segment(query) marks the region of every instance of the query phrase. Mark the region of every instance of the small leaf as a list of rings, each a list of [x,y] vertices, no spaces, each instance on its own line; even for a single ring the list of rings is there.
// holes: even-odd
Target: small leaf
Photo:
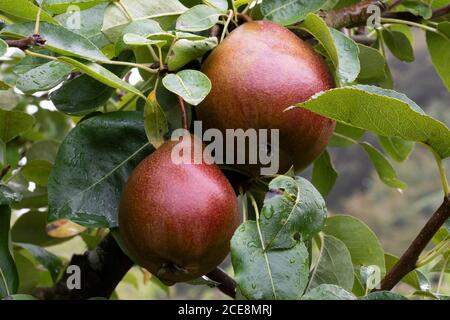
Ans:
[[[407,36],[403,33],[395,30],[391,30],[384,27],[382,31],[382,36],[384,41],[394,56],[403,61],[410,62],[414,61],[415,59],[412,45]]]
[[[145,46],[161,44],[165,44],[166,42],[167,41],[159,40],[150,40],[137,34],[132,33],[128,33],[123,36],[123,41],[126,45],[133,46]]]
[[[47,63],[32,69],[24,73],[19,75],[16,85],[18,89],[22,91],[27,94],[32,94],[39,91],[45,91],[49,90],[53,88],[65,80],[67,76],[71,73],[74,68],[71,66],[61,62],[57,61],[51,61]]]
[[[450,130],[442,123],[425,114],[422,109],[404,95],[393,91],[365,85],[356,85],[358,86],[334,89],[317,95],[310,100],[298,105],[321,115],[358,128],[369,130],[379,135],[388,136],[396,136],[405,140],[421,142],[430,146],[443,159],[450,156]]]
[[[303,243],[299,243],[287,250],[283,250],[263,251],[262,244],[257,229],[256,221],[247,221],[237,229],[231,241],[231,257],[237,283],[240,291],[246,298],[258,300],[279,299],[299,299],[306,287],[308,279],[309,267],[309,261],[307,249]]]
[[[309,288],[313,288],[323,284],[332,284],[337,285],[348,291],[352,291],[354,280],[354,271],[350,253],[345,244],[340,240],[330,235],[324,235],[322,242],[319,259],[315,268],[311,276]]]
[[[129,34],[135,34],[140,36],[146,38],[153,34],[163,33],[164,31],[156,21],[147,19],[145,20],[140,20],[131,22],[123,31],[123,33],[115,45],[115,51],[117,56],[127,47],[123,40],[124,35]]]
[[[37,184],[41,186],[47,186],[49,177],[52,167],[52,163],[46,160],[32,160],[27,162],[26,166],[22,169],[22,173],[26,179]]]
[[[213,37],[200,40],[196,40],[180,39],[175,42],[169,55],[168,63],[168,67],[170,71],[178,70],[179,69],[188,63],[200,57],[217,46],[218,42],[217,37]]]
[[[266,20],[270,20],[283,25],[290,25],[301,21],[310,13],[314,13],[323,7],[329,0],[306,1],[302,0],[264,0],[261,4],[261,12]]]
[[[430,19],[432,15],[432,10],[430,4],[427,4],[423,2],[416,0],[405,0],[407,1],[403,1],[392,11],[395,12],[409,12],[413,14],[414,15],[423,17],[425,19]],[[431,2],[433,1],[428,1]]]
[[[409,156],[412,152],[414,150],[415,144],[413,141],[407,141],[400,138],[394,136],[390,137],[378,136],[379,142],[383,149],[390,157],[396,161],[401,162],[407,160]]]
[[[28,0],[2,0],[0,3],[0,11],[4,12],[16,17],[28,20],[35,21],[38,11],[38,7],[32,2]],[[47,12],[43,11],[41,14],[41,20],[48,22],[56,22]]]
[[[332,189],[336,181],[338,174],[332,162],[329,152],[326,149],[320,156],[320,157],[315,160],[312,175],[312,183],[317,189],[323,197],[326,197]]]
[[[218,21],[219,17],[223,14],[222,10],[206,5],[201,4],[193,7],[188,10],[178,17],[176,24],[176,29],[181,31],[196,32],[206,30],[214,26]]]
[[[0,205],[0,299],[6,296],[12,295],[17,292],[18,286],[18,272],[11,252],[9,234],[10,236],[10,227],[11,209],[6,205]]]
[[[339,148],[347,147],[359,142],[365,133],[364,129],[357,128],[337,121],[333,135],[329,143],[329,147],[341,147]]]
[[[202,102],[204,98],[208,95],[211,89],[211,82],[206,75],[201,72],[194,70],[184,70],[174,74],[169,74],[164,77],[162,81],[164,86],[170,91],[180,96],[187,102],[192,105],[197,105]]]
[[[450,22],[442,22],[438,24],[438,29],[441,34],[436,33],[428,31],[426,33],[426,40],[429,52],[434,66],[442,80],[448,91],[450,91],[450,27]]]
[[[328,235],[331,235],[340,240],[346,245],[350,253],[354,266],[378,266],[382,277],[385,273],[385,265],[384,252],[375,234],[371,231],[369,227],[359,220],[350,216],[339,215],[328,218],[323,232]]]
[[[373,164],[381,180],[388,186],[393,188],[404,189],[406,188],[406,184],[397,178],[397,174],[394,168],[387,158],[383,154],[370,144],[366,142],[360,144],[367,153]]]
[[[164,136],[169,130],[168,126],[168,122],[164,112],[156,99],[155,91],[152,91],[150,95],[147,100],[146,104],[144,108],[144,124],[146,133],[150,143],[154,146],[155,149],[159,148],[164,142]]]
[[[269,189],[273,195],[266,196],[261,214],[261,226],[266,249],[285,249],[293,247],[300,238],[303,241],[309,240],[323,228],[327,213],[325,202],[320,194],[309,181],[301,177],[297,177],[293,178],[285,176],[279,176],[271,181],[269,185]]]
[[[48,270],[52,278],[53,282],[57,282],[56,281],[63,268],[63,263],[61,259],[52,253],[38,246],[30,244],[22,243],[18,243],[17,245],[23,248],[29,252],[32,256],[35,259]]]
[[[344,289],[338,286],[329,284],[323,284],[307,292],[300,300],[356,300],[356,297],[352,294]]]
[[[71,238],[82,233],[86,231],[86,227],[84,227],[78,224],[66,219],[60,219],[50,223],[46,226],[46,230],[48,235],[54,238],[60,239],[64,239]]]
[[[360,71],[359,53],[359,49],[357,45],[354,41],[335,29],[329,28],[323,20],[318,16],[314,14],[308,14],[301,26],[303,29],[313,35],[322,45],[328,54],[336,69],[336,75],[340,84],[342,85],[353,82],[357,77]]]
[[[387,77],[385,70],[386,65],[386,61],[382,54],[377,50],[371,47],[368,47],[364,45],[358,44],[359,50],[359,58],[361,66],[361,70],[356,81],[362,84],[373,84],[383,80]]]
[[[6,143],[10,141],[14,138],[30,129],[33,125],[35,119],[30,115],[26,113],[18,111],[7,111],[0,108],[0,139]]]

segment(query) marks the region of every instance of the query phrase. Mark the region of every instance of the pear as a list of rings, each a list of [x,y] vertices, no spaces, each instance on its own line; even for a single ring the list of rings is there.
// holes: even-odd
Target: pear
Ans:
[[[285,111],[288,107],[305,101],[317,93],[334,87],[334,82],[327,65],[323,58],[308,44],[286,28],[268,21],[247,22],[234,30],[230,34],[210,55],[203,64],[202,71],[211,79],[212,91],[196,109],[197,115],[202,122],[205,129],[215,128],[225,133],[225,129],[279,129],[279,170],[282,174],[293,165],[296,171],[301,171],[319,156],[326,147],[335,127],[335,122],[304,109],[297,108]],[[237,166],[248,170],[247,165]],[[260,168],[262,163],[257,163],[255,168]]]
[[[121,236],[128,252],[135,262],[148,270],[166,283],[184,282],[195,279],[213,270],[222,262],[229,252],[230,240],[239,223],[239,211],[236,197],[231,185],[217,166],[201,158],[201,153],[204,147],[198,139],[186,134],[180,141],[168,141],[141,162],[132,173],[123,189],[119,212],[119,227]],[[196,160],[194,150],[200,150],[200,161]]]

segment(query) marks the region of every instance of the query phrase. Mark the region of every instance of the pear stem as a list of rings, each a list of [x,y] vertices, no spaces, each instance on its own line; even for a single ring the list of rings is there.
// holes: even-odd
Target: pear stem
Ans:
[[[188,130],[189,130],[187,113],[186,110],[185,104],[183,98],[180,96],[178,96],[178,99],[180,107],[182,120],[182,125],[183,129]]]

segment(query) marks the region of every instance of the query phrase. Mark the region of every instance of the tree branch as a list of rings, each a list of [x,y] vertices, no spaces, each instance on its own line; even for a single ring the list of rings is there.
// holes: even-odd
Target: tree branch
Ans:
[[[33,35],[31,36],[17,40],[5,40],[9,47],[15,47],[20,49],[23,50],[29,49],[30,47],[37,46],[42,46],[45,44],[46,40],[45,40],[39,35]]]
[[[425,225],[409,247],[394,266],[385,277],[381,283],[380,290],[390,290],[401,281],[403,277],[416,268],[416,264],[420,255],[432,238],[440,228],[450,217],[450,196],[446,195],[442,204]]]
[[[236,298],[236,283],[234,279],[227,275],[224,271],[219,268],[216,268],[215,270],[211,272],[206,275],[209,279],[214,281],[220,283],[220,284],[217,288],[225,294],[229,296],[234,299]]]
[[[68,289],[68,279],[73,275],[65,271],[63,276],[53,287],[47,288],[37,288],[32,294],[39,299],[46,300],[78,300],[89,299],[95,297],[100,297],[109,298],[118,284],[129,270],[134,264],[132,260],[122,251],[111,234],[108,234],[100,243],[95,250],[88,251],[82,255],[74,255],[71,260],[68,266],[75,265],[79,267],[81,272],[81,289]],[[218,268],[206,276],[212,280],[219,283],[218,289],[234,299],[236,282],[224,272]]]

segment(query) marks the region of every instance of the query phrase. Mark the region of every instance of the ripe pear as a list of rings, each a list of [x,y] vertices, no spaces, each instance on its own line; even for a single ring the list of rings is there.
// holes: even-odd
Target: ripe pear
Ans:
[[[196,164],[193,150],[202,150],[203,146],[198,139],[186,133],[180,141],[168,141],[141,162],[132,173],[123,189],[119,212],[119,229],[126,248],[135,262],[144,267],[163,281],[169,283],[188,281],[199,277],[211,271],[222,262],[229,252],[230,240],[239,223],[239,211],[236,197],[231,185],[217,166],[201,159]],[[184,163],[180,160],[179,155],[185,157]],[[195,143],[200,145],[199,149],[194,148]]]
[[[322,57],[314,51],[311,46],[284,27],[268,21],[256,21],[243,24],[232,32],[210,55],[203,64],[202,70],[212,82],[212,90],[196,110],[198,118],[203,121],[204,129],[215,128],[225,133],[225,129],[279,129],[279,172],[283,173],[293,166],[297,172],[307,167],[324,150],[335,127],[335,122],[304,109],[297,108],[284,111],[288,107],[305,101],[318,92],[334,87],[334,82],[327,65]],[[244,170],[249,166],[241,166]],[[255,167],[261,167],[260,163]]]

